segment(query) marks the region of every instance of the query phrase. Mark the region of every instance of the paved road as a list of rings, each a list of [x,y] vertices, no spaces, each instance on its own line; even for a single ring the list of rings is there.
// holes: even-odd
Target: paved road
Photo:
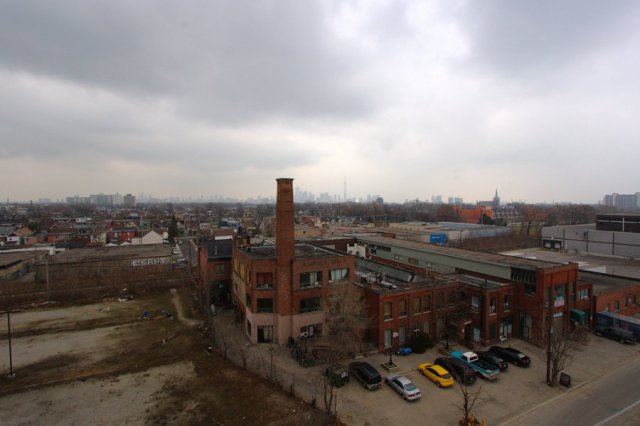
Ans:
[[[197,267],[198,263],[197,248],[193,240],[193,239],[185,237],[176,238],[176,240],[182,241],[182,243],[178,245],[180,251],[182,256],[189,261],[190,258],[190,263],[193,267]]]
[[[580,425],[605,426],[640,425],[640,357],[635,359],[589,383],[539,406],[525,415],[511,420],[504,424],[515,425]]]

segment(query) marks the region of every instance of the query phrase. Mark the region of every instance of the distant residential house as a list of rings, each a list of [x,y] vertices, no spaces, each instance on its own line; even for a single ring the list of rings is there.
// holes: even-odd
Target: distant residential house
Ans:
[[[149,231],[143,236],[139,238],[133,238],[130,243],[134,245],[139,244],[163,244],[163,236],[154,231]]]
[[[25,238],[33,233],[32,231],[27,228],[23,228],[16,229],[16,230],[7,235],[7,241],[6,239],[7,244],[21,245],[24,244]]]

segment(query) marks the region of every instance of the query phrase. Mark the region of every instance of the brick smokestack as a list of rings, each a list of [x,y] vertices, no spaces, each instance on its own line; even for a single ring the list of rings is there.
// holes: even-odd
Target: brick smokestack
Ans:
[[[277,307],[279,315],[291,315],[292,263],[293,263],[295,246],[294,235],[294,213],[293,190],[293,179],[289,178],[277,178],[276,228],[277,285]]]

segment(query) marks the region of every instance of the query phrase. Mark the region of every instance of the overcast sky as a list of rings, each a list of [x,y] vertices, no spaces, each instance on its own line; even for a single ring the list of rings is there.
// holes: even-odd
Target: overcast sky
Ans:
[[[21,200],[101,193],[150,193],[156,196],[274,196],[277,177],[293,177],[295,186],[311,191],[342,195],[346,176],[348,197],[379,194],[387,201],[455,196],[471,201],[490,199],[497,188],[503,200],[597,202],[606,192],[633,193],[640,189],[640,1],[539,0],[535,1],[268,1],[22,0],[3,2],[0,23],[0,197]]]

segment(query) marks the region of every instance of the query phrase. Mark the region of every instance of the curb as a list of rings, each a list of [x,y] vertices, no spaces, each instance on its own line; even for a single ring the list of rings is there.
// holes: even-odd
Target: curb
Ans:
[[[501,426],[505,426],[513,423],[528,415],[534,411],[556,400],[566,396],[573,392],[578,390],[598,379],[614,371],[626,364],[640,357],[640,351],[634,355],[620,362],[608,370],[597,375],[571,388],[564,392],[549,399],[534,407],[533,407],[522,413],[503,422],[499,423]]]

